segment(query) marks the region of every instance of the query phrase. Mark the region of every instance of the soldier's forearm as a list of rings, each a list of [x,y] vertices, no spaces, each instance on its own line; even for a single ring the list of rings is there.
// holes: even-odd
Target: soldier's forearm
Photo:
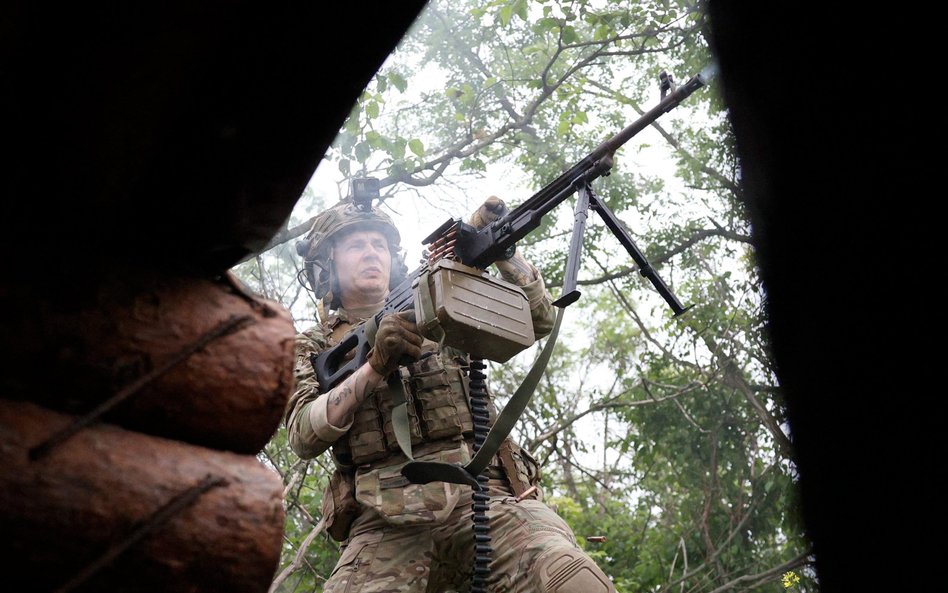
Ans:
[[[549,334],[552,329],[555,318],[555,314],[551,299],[543,284],[537,269],[524,258],[518,249],[510,259],[494,262],[503,279],[516,285],[523,287],[529,301],[536,340]]]
[[[528,262],[527,262],[518,249],[511,258],[504,260],[498,260],[495,264],[503,279],[518,286],[523,286],[537,279],[538,275],[536,269]]]
[[[353,420],[354,412],[384,378],[366,363],[358,369],[341,383],[324,395],[328,398],[326,419],[332,424],[339,427],[347,425]]]

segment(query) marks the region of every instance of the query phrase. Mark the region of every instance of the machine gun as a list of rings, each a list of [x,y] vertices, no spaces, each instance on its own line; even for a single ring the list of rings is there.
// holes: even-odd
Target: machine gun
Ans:
[[[611,210],[593,193],[592,181],[611,172],[614,152],[650,124],[707,83],[716,71],[712,65],[677,88],[668,74],[661,72],[661,102],[643,116],[598,147],[522,204],[479,229],[451,218],[423,241],[428,247],[426,261],[388,294],[382,310],[340,341],[337,345],[311,358],[322,393],[331,389],[364,364],[382,317],[412,309],[421,334],[446,346],[452,346],[470,355],[468,398],[473,422],[473,458],[464,465],[414,459],[412,455],[408,404],[400,389],[393,389],[392,429],[407,462],[401,468],[402,475],[414,484],[441,481],[472,486],[472,519],[475,540],[471,592],[486,593],[492,555],[489,510],[488,478],[484,471],[526,406],[549,360],[566,307],[578,299],[577,278],[588,210],[593,208],[633,258],[640,270],[678,316],[687,310],[654,270]],[[517,242],[539,226],[543,217],[574,193],[578,193],[572,235],[562,295],[553,303],[559,308],[554,325],[541,354],[519,388],[491,426],[483,358],[502,363],[535,342],[529,306],[522,290],[482,272],[492,263],[513,256]],[[370,208],[372,195],[378,195],[378,184],[361,179],[353,185],[352,198],[357,207]],[[400,380],[393,375],[389,382]]]
[[[427,300],[426,280],[439,261],[452,260],[467,268],[454,268],[472,279],[491,264],[512,254],[517,242],[539,226],[543,217],[574,193],[579,193],[574,213],[574,225],[562,294],[554,303],[561,310],[578,299],[577,278],[586,219],[590,207],[598,213],[639,267],[640,273],[649,280],[678,317],[686,310],[649,263],[615,215],[594,193],[591,185],[594,180],[611,172],[614,152],[646,127],[705,85],[716,73],[716,67],[712,64],[680,86],[676,86],[668,74],[661,72],[661,99],[658,104],[620,132],[600,145],[573,166],[527,200],[492,223],[478,229],[457,220],[449,220],[422,242],[430,246],[428,260],[389,293],[381,311],[332,347],[313,357],[312,361],[321,392],[329,391],[366,362],[379,323],[383,316],[416,308],[416,294]],[[441,336],[430,314],[420,325],[427,326],[445,343],[496,362],[504,362],[519,350],[517,345],[471,352],[470,346],[493,341],[471,339],[468,331],[453,332],[463,344],[451,344],[451,335]],[[506,332],[495,323],[475,323],[475,330],[495,331],[494,339],[505,333],[525,348],[533,343],[533,335],[518,341],[516,329]],[[480,279],[488,281],[485,273]]]

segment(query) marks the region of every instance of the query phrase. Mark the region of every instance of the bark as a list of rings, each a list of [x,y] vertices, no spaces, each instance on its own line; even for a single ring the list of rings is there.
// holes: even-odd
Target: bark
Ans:
[[[133,430],[241,453],[255,453],[263,448],[277,427],[293,386],[293,350],[295,331],[289,314],[281,305],[250,295],[232,280],[213,281],[199,278],[133,277],[118,275],[114,279],[68,292],[32,294],[26,289],[0,289],[0,309],[10,318],[0,344],[4,360],[13,362],[0,379],[4,398],[30,400],[70,414],[88,414],[109,401],[93,415]]]
[[[101,424],[81,431],[39,460],[30,461],[29,449],[72,421],[70,417],[27,402],[0,400],[0,446],[5,460],[0,470],[0,552],[7,566],[5,591],[124,591],[172,593],[182,591],[266,592],[279,563],[283,527],[282,480],[253,456],[212,450]]]

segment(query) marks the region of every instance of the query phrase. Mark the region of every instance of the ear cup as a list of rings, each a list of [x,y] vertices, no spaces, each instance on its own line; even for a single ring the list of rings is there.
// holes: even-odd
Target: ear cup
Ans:
[[[405,255],[403,251],[399,250],[393,254],[390,275],[390,290],[396,287],[408,277],[408,269],[405,260]]]

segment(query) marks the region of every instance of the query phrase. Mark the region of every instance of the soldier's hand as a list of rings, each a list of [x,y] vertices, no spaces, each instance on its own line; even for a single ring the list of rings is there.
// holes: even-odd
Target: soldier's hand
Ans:
[[[424,338],[419,334],[417,326],[413,319],[413,311],[406,311],[398,314],[391,314],[384,316],[379,324],[375,339],[375,344],[368,356],[368,362],[375,371],[384,376],[388,375],[397,369],[400,361],[404,357],[414,361],[421,357],[421,346]]]
[[[523,258],[519,249],[515,249],[510,257],[494,262],[504,279],[519,286],[523,286],[537,279],[538,274],[535,268]],[[479,229],[507,214],[507,208],[504,202],[496,196],[490,196],[471,216],[469,224]]]
[[[478,229],[482,228],[496,220],[507,213],[507,208],[504,202],[496,196],[490,196],[471,216],[468,223]]]

